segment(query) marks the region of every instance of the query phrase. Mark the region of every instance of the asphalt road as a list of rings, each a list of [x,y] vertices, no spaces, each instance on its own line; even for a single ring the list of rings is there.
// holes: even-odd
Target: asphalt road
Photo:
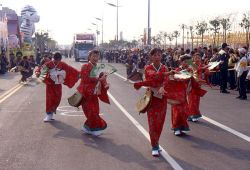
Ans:
[[[228,170],[246,170],[250,169],[250,113],[249,108],[250,104],[250,100],[242,101],[235,99],[237,92],[232,90],[230,94],[220,94],[216,88],[212,89],[208,88],[208,92],[201,102],[201,111],[205,117],[197,123],[190,123],[190,129],[192,130],[182,137],[176,137],[170,129],[170,106],[168,106],[168,110],[164,127],[160,140],[160,144],[163,149],[162,156],[158,158],[151,157],[151,149],[147,134],[148,128],[146,115],[139,115],[135,110],[135,104],[138,99],[143,93],[145,89],[137,91],[132,88],[132,84],[124,81],[122,77],[125,77],[125,67],[120,64],[113,64],[118,70],[117,74],[111,75],[108,80],[111,85],[109,92],[111,99],[111,106],[100,102],[101,116],[108,122],[108,128],[101,137],[94,137],[82,133],[80,129],[85,119],[81,111],[71,107],[67,104],[67,97],[73,94],[76,88],[70,89],[64,86],[62,100],[56,116],[56,121],[52,123],[44,123],[43,119],[45,115],[45,86],[42,84],[38,84],[33,80],[27,85],[23,86],[7,98],[1,101],[1,93],[0,96],[0,170],[11,170],[15,169],[30,170],[38,170],[42,169],[51,170],[67,170],[130,169],[195,169],[199,170],[203,169]],[[77,63],[72,60],[67,60],[68,63],[77,68],[80,69],[82,63]],[[10,78],[9,88],[14,85]]]

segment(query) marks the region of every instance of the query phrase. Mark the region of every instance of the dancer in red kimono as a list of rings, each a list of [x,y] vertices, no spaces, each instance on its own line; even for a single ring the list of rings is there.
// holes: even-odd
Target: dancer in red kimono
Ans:
[[[152,155],[157,157],[159,154],[160,149],[159,146],[159,140],[165,120],[166,113],[167,107],[167,100],[165,96],[161,95],[159,90],[163,85],[164,79],[167,79],[169,74],[174,74],[174,71],[170,72],[168,72],[168,70],[166,66],[162,64],[161,63],[162,53],[161,49],[155,48],[151,50],[150,55],[153,63],[145,67],[145,77],[146,81],[142,82],[135,83],[134,86],[137,90],[138,89],[142,86],[146,86],[150,88],[153,93],[153,94],[150,105],[148,106],[147,113],[149,129],[149,133],[151,142],[152,150]]]
[[[82,129],[85,133],[90,134],[95,136],[99,136],[107,126],[107,123],[100,117],[99,100],[99,99],[104,102],[110,104],[109,99],[107,93],[108,87],[109,89],[107,82],[106,84],[106,79],[107,75],[104,74],[96,75],[95,71],[97,67],[97,63],[99,59],[100,53],[99,51],[95,50],[94,50],[89,53],[89,58],[88,56],[89,61],[88,63],[83,65],[81,69],[80,78],[81,76],[81,81],[79,87],[77,88],[79,92],[83,95],[82,108],[87,120],[86,120]]]
[[[190,131],[189,126],[187,122],[188,112],[188,106],[187,99],[186,99],[190,83],[190,79],[178,79],[172,80],[170,81],[169,79],[164,81],[164,88],[166,92],[171,92],[172,97],[173,97],[180,103],[176,104],[172,104],[171,109],[171,114],[172,130],[174,130],[174,134],[177,136],[184,134],[183,130],[184,131]],[[189,69],[188,60],[190,60],[190,57],[186,56],[180,57],[181,63],[180,67],[176,69],[176,71],[180,71],[185,70],[189,72],[192,69]],[[170,97],[167,93],[166,95],[168,99]]]
[[[62,57],[60,53],[55,53],[52,61],[46,62],[42,67],[40,76],[44,74],[45,74],[45,79],[44,77],[43,81],[46,85],[46,117],[44,118],[44,122],[49,122],[54,120],[53,118],[53,114],[55,114],[58,106],[59,106],[61,100],[62,92],[62,83],[70,88],[72,88],[79,78],[79,71],[78,71],[72,67],[61,61]]]
[[[208,75],[209,72],[206,65],[202,64],[201,58],[199,53],[196,53],[194,56],[194,62],[193,67],[194,75],[194,79],[192,79],[192,88],[189,94],[188,95],[188,109],[189,107],[188,120],[191,121],[195,122],[203,115],[201,115],[199,107],[200,105],[200,97],[204,96],[205,95],[207,91],[201,88],[201,85],[207,82],[205,81],[207,80],[203,80],[203,76],[202,75],[204,71],[204,74]]]

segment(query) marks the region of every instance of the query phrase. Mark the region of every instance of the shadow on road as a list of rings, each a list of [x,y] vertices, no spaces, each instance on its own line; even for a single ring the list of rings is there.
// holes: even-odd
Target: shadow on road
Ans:
[[[206,140],[193,136],[189,136],[187,135],[180,139],[191,141],[190,142],[194,143],[193,147],[198,149],[199,150],[208,150],[209,152],[213,151],[218,152],[221,154],[225,154],[230,157],[240,160],[249,160],[250,156],[250,150],[241,149],[237,148],[228,148],[222,145],[219,145],[211,141]],[[225,140],[224,142],[226,142]]]
[[[125,144],[120,144],[122,145],[117,144],[111,139],[99,137],[93,137],[88,135],[82,134],[83,140],[86,146],[87,146],[102,152],[106,154],[108,154],[116,159],[126,163],[134,163],[138,164],[142,167],[146,168],[147,169],[151,169],[153,170],[158,168],[153,165],[153,164],[157,164],[160,160],[150,160],[147,158],[146,158],[139,152],[134,148],[129,145]],[[163,161],[164,161],[161,157],[160,159]]]
[[[72,126],[60,121],[56,120],[57,121],[50,122],[49,124],[59,130],[61,130],[56,134],[53,136],[56,138],[67,138],[82,139],[81,135],[81,131],[78,129],[77,129]]]
[[[192,128],[197,128],[198,126],[202,126],[213,130],[216,131],[221,132],[226,131],[222,129],[217,127],[217,126],[214,125],[204,120],[199,120],[201,121],[193,122],[188,123],[195,127]]]
[[[151,160],[145,157],[139,152],[135,149],[129,145],[123,144],[120,145],[115,143],[112,139],[106,138],[103,136],[99,137],[95,137],[90,135],[84,134],[80,130],[75,128],[72,126],[60,121],[55,121],[49,124],[54,127],[59,130],[61,130],[56,134],[53,136],[56,138],[71,138],[78,139],[82,140],[85,145],[86,146],[91,148],[109,155],[123,162],[130,163],[134,163],[138,164],[142,167],[149,169],[155,170],[158,168],[153,164],[158,164],[159,162],[164,161],[163,158],[155,159],[156,160]]]
[[[199,167],[189,163],[185,161],[175,157],[173,157],[176,162],[178,162],[178,165],[179,163],[182,167],[186,167],[183,169],[194,170],[204,170],[204,166],[203,168],[199,168]]]

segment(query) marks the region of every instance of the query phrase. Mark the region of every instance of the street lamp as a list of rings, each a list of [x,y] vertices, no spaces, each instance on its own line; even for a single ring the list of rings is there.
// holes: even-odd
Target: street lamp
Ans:
[[[96,33],[97,35],[96,44],[98,47],[98,34],[99,36],[98,24],[94,23],[91,24],[96,26]]]
[[[116,5],[112,3],[104,2],[113,7],[115,7],[117,8],[117,25],[116,36],[117,42],[119,40],[118,37],[118,6],[119,8],[118,4],[118,0],[117,0],[117,4]]]
[[[102,38],[101,42],[103,45],[103,16],[102,18],[102,19],[101,19],[97,17],[95,17],[95,19],[102,22]]]
[[[148,45],[151,45],[151,34],[150,21],[150,0],[148,0]]]

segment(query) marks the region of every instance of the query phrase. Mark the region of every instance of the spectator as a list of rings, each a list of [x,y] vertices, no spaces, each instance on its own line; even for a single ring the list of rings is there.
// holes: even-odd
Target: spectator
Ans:
[[[231,93],[225,89],[227,89],[228,75],[227,76],[228,72],[228,62],[229,58],[228,49],[229,51],[228,45],[227,43],[223,43],[222,46],[222,48],[219,53],[218,60],[216,60],[221,62],[220,67],[220,92],[223,93]]]
[[[229,64],[228,62],[229,70],[229,81],[230,89],[232,90],[236,88],[236,83],[235,70],[233,69],[235,66],[235,65],[238,61],[239,60],[233,49],[230,49],[229,52]]]
[[[22,77],[20,81],[22,83],[26,83],[27,81],[27,77],[28,79],[31,75],[32,77],[31,73],[30,69],[31,70],[30,64],[28,60],[28,57],[27,56],[23,56],[23,59],[21,61],[19,65],[19,69],[21,73]]]
[[[9,55],[10,63],[10,68],[8,69],[11,69],[15,67],[16,66],[15,55],[12,50]]]
[[[9,63],[6,56],[5,51],[2,50],[2,52],[0,56],[0,74],[5,74],[7,71],[7,67]]]
[[[246,57],[247,52],[246,49],[242,48],[241,48],[238,50],[240,55],[240,60],[237,64],[235,69],[237,73],[238,83],[239,92],[239,96],[236,98],[243,100],[247,100],[246,89],[246,82],[245,82],[247,74],[248,74],[247,61],[247,55]]]
[[[39,65],[41,61],[41,56],[42,56],[39,48],[37,48],[36,55],[36,64],[38,64]]]

